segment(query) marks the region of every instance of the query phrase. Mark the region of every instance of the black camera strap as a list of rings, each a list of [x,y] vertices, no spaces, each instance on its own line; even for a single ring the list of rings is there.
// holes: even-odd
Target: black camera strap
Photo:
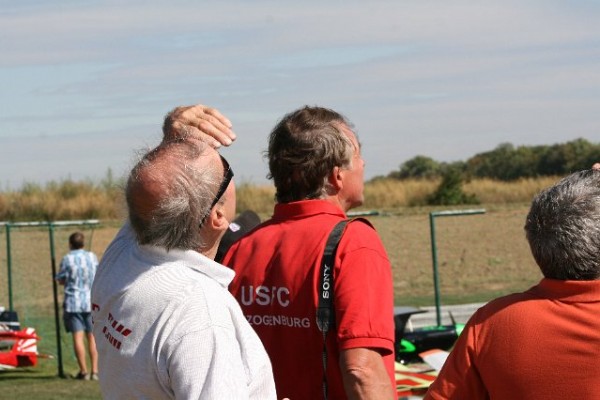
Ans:
[[[337,223],[329,235],[321,262],[318,291],[319,295],[319,300],[316,315],[316,322],[318,329],[323,333],[323,389],[324,399],[328,399],[326,375],[327,367],[327,357],[326,338],[327,334],[330,330],[335,328],[335,310],[333,305],[334,297],[334,276],[333,272],[336,253],[338,246],[345,228],[348,223],[355,220],[359,220],[366,223],[371,226],[369,222],[361,218],[357,218],[350,220],[343,220]]]
[[[336,252],[343,232],[349,220],[343,220],[337,223],[329,235],[325,248],[321,263],[318,293],[319,293],[319,302],[316,315],[316,320],[317,326],[323,335],[323,351],[322,355],[323,365],[323,389],[324,399],[328,399],[326,375],[327,367],[327,360],[326,337],[329,330],[335,327],[335,314],[333,306],[333,271]]]

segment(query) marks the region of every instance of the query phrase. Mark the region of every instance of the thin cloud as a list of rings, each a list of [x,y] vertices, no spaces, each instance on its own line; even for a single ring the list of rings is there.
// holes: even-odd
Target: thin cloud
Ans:
[[[492,2],[454,1],[295,2],[257,1],[208,2],[110,1],[82,1],[34,2],[11,2],[0,11],[0,83],[5,94],[0,100],[0,139],[15,138],[10,147],[0,142],[0,167],[9,181],[20,182],[27,172],[27,179],[44,181],[68,175],[72,170],[104,173],[108,166],[126,165],[138,142],[151,143],[159,139],[162,116],[176,105],[203,102],[220,109],[231,118],[240,139],[228,152],[250,180],[265,182],[266,168],[261,156],[269,130],[284,113],[305,104],[329,106],[346,114],[359,130],[367,164],[367,177],[386,174],[419,153],[444,161],[463,159],[507,141],[516,144],[545,144],[583,137],[593,140],[598,137],[600,90],[600,59],[596,54],[600,39],[600,5],[594,1],[514,0]],[[21,154],[36,154],[35,138],[44,138],[45,151],[59,158],[71,150],[60,143],[64,139],[80,147],[81,158],[68,165],[38,156],[33,167],[23,162]],[[110,148],[110,155],[93,149]]]

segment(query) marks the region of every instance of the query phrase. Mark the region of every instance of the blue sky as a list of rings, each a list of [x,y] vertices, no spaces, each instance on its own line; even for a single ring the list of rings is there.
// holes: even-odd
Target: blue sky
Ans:
[[[268,133],[282,115],[305,104],[327,106],[343,113],[354,123],[363,147],[367,178],[388,173],[415,155],[427,155],[439,161],[462,160],[506,142],[521,145],[561,143],[581,137],[597,143],[600,137],[600,1],[509,0],[484,2],[470,1],[220,1],[0,1],[0,190],[20,187],[24,181],[40,183],[64,179],[102,179],[110,167],[116,176],[125,175],[140,151],[159,142],[162,117],[176,105],[204,103],[218,108],[231,119],[239,139],[232,147],[223,151],[235,170],[238,182],[266,183],[267,166],[262,156]]]

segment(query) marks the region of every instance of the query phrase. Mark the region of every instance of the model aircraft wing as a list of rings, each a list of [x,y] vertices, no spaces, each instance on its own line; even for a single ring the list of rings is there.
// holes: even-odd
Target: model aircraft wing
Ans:
[[[431,370],[426,364],[408,364],[408,365],[397,362],[395,364],[395,371],[396,391],[398,398],[412,398],[412,396],[421,396],[426,392],[429,386],[435,379],[437,375],[437,371]]]
[[[429,365],[438,372],[441,370],[449,354],[449,352],[443,350],[437,349],[432,349],[418,354],[423,360],[423,361]]]
[[[25,328],[20,331],[1,332],[0,340],[12,341],[12,345],[9,352],[0,352],[0,369],[11,369],[17,367],[27,367],[36,365],[38,356],[37,349],[37,342],[40,338],[35,333],[35,329],[31,328]]]

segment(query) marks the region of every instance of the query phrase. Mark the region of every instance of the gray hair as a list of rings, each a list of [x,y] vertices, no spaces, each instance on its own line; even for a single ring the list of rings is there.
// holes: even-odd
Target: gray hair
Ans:
[[[199,232],[201,220],[208,212],[219,185],[219,171],[213,166],[200,170],[193,161],[206,154],[207,145],[199,141],[185,140],[176,140],[162,143],[143,157],[132,170],[127,183],[126,196],[129,212],[129,218],[139,243],[163,247],[167,249],[195,250],[201,248],[204,244]]]
[[[534,199],[525,224],[526,235],[533,255],[543,274],[547,278],[562,280],[595,280],[600,278],[600,170],[586,170],[571,174],[553,186],[542,191]]]

